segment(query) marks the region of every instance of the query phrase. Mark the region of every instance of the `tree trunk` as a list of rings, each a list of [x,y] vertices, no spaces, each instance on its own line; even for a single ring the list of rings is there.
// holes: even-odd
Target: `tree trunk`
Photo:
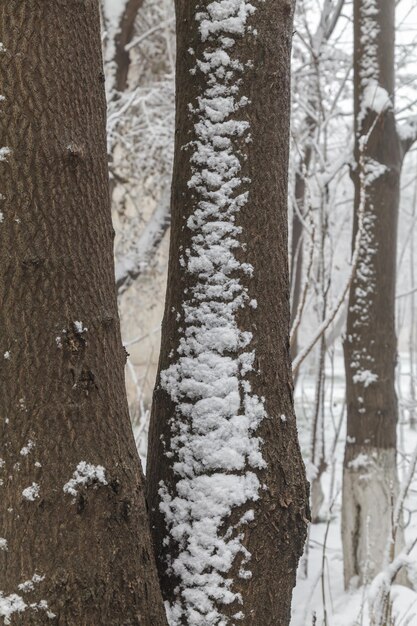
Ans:
[[[402,154],[394,113],[394,61],[395,5],[391,0],[372,1],[354,0],[355,38],[354,78],[355,96],[355,150],[356,168],[353,174],[355,185],[355,203],[354,238],[357,231],[360,206],[364,207],[364,228],[357,271],[350,290],[346,340],[344,346],[347,389],[347,438],[344,466],[343,493],[343,520],[344,573],[346,587],[355,576],[362,582],[367,582],[379,571],[386,556],[387,543],[391,533],[391,514],[398,483],[396,465],[396,432],[398,411],[395,387],[395,374],[397,343],[395,331],[396,248]]]
[[[108,624],[151,626],[166,624],[151,547],[140,466],[129,421],[123,374],[125,355],[120,336],[115,292],[105,130],[105,101],[102,72],[98,3],[94,0],[59,0],[44,2],[10,0],[1,4],[0,15],[0,80],[3,98],[0,104],[1,190],[0,258],[1,440],[0,615],[8,624],[43,625],[47,623],[78,626]]]
[[[115,69],[115,86],[116,92],[125,92],[128,82],[128,77],[130,65],[130,52],[126,49],[126,45],[131,41],[134,31],[135,21],[139,11],[143,4],[143,0],[127,0],[125,8],[123,12],[118,31],[115,37],[115,53],[114,57]]]
[[[311,158],[311,146],[308,144],[305,149],[305,153],[300,161],[299,166],[295,175],[295,182],[294,186],[296,206],[293,211],[292,221],[291,254],[291,270],[290,274],[291,278],[291,309],[290,326],[292,326],[295,320],[300,302],[302,289],[303,264],[304,252],[303,224],[301,218],[305,216],[306,186],[306,178]],[[296,330],[291,345],[291,357],[293,361],[297,355],[298,347],[298,333]]]
[[[148,499],[162,589],[169,606],[170,625],[205,626],[240,623],[244,626],[289,626],[292,589],[305,538],[308,512],[307,483],[298,443],[293,403],[291,365],[289,350],[289,287],[287,249],[287,180],[289,129],[290,62],[293,4],[284,0],[205,3],[203,10],[195,0],[177,0],[178,47],[176,144],[172,204],[172,228],[167,295],[162,334],[162,347],[151,422],[147,475]]]

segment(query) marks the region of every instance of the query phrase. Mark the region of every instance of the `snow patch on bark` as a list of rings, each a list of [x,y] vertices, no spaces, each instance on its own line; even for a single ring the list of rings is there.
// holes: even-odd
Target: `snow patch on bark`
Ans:
[[[34,441],[30,440],[29,440],[25,446],[20,450],[20,455],[23,456],[28,456],[35,446],[35,445]]]
[[[14,593],[6,596],[1,590],[0,592],[0,617],[4,617],[4,624],[9,625],[15,613],[23,613],[28,610],[31,610],[36,612],[40,610],[45,611],[46,615],[50,620],[57,616],[49,610],[49,606],[46,600],[41,600],[38,602],[26,602],[21,595]],[[18,585],[18,590],[23,594],[35,591],[35,585],[43,581],[46,577],[36,574],[35,573],[31,579]]]
[[[356,383],[362,384],[365,388],[378,381],[378,375],[366,369],[365,370],[361,370],[354,374],[353,378],[353,382]]]
[[[417,133],[417,116],[414,116],[405,122],[399,125],[397,130],[400,138],[403,141],[415,140]]]
[[[18,585],[19,592],[20,591],[26,593],[30,591],[33,591],[35,587],[35,584],[42,582],[45,578],[46,577],[38,574],[34,574],[32,578],[32,579],[26,581]]]
[[[80,321],[74,321],[74,328],[76,333],[80,335],[84,333],[88,332],[88,328],[84,327],[83,323]]]
[[[387,90],[383,88],[374,81],[369,81],[364,90],[362,102],[362,108],[364,112],[368,109],[380,114],[392,107],[392,102]]]
[[[181,317],[182,335],[178,349],[178,359],[161,373],[161,385],[176,405],[176,413],[171,420],[172,437],[166,455],[176,458],[173,468],[178,480],[175,493],[165,484],[160,485],[161,509],[170,532],[164,541],[173,555],[168,562],[171,573],[178,579],[177,600],[166,609],[171,626],[187,623],[191,626],[226,625],[230,620],[221,612],[221,606],[241,601],[240,595],[233,590],[233,580],[227,576],[236,560],[240,557],[240,577],[246,579],[252,575],[246,566],[251,557],[243,544],[243,526],[253,519],[253,511],[245,513],[235,526],[227,526],[227,520],[233,510],[257,500],[261,486],[256,471],[266,466],[261,453],[261,439],[254,434],[265,416],[263,399],[254,394],[246,377],[254,368],[255,354],[251,348],[252,334],[238,327],[237,313],[244,306],[256,307],[256,301],[251,300],[241,278],[252,276],[253,267],[236,259],[235,251],[243,246],[240,241],[241,229],[235,222],[237,213],[248,203],[249,180],[242,177],[241,171],[244,158],[237,143],[250,143],[249,122],[239,112],[249,101],[238,92],[246,66],[232,53],[237,39],[250,33],[249,19],[256,7],[244,0],[220,0],[210,3],[196,15],[201,41],[207,44],[191,73],[200,75],[204,85],[201,95],[189,108],[195,119],[195,141],[184,149],[192,149],[191,162],[193,173],[189,183],[190,192],[195,200],[195,210],[186,223],[192,238],[180,261],[181,267],[193,278],[193,285],[186,294]],[[243,613],[239,610],[234,619],[243,619]]]
[[[33,501],[39,497],[40,488],[38,484],[34,482],[33,481],[32,485],[24,489],[22,493],[23,498],[28,501]]]
[[[66,493],[75,497],[77,496],[79,487],[85,487],[91,484],[95,486],[100,485],[108,485],[105,475],[105,468],[100,465],[95,466],[84,461],[81,461],[74,472],[72,478],[64,485],[63,490]]]
[[[7,157],[10,155],[11,151],[12,150],[8,147],[3,147],[1,148],[0,149],[0,161],[7,161]]]

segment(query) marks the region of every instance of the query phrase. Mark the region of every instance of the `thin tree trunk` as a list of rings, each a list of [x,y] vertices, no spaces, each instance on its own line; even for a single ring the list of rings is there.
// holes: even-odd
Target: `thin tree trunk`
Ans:
[[[88,626],[103,624],[162,625],[166,623],[151,547],[141,471],[129,420],[123,373],[125,358],[120,336],[115,290],[105,131],[105,99],[103,86],[98,3],[94,0],[12,1],[0,5],[0,82],[3,98],[0,104],[0,146],[8,149],[1,152],[0,297],[0,379],[0,476],[2,480],[0,507],[0,613],[6,623],[32,625],[51,623],[59,625]]]
[[[344,465],[342,523],[345,585],[355,576],[361,582],[369,581],[382,567],[391,530],[391,513],[398,482],[396,464],[396,432],[398,413],[395,380],[397,345],[395,324],[396,249],[402,155],[401,146],[397,132],[393,106],[395,81],[394,69],[395,4],[390,0],[373,1],[355,0],[354,7],[355,39],[354,77],[355,97],[355,205],[354,238],[357,232],[359,207],[364,203],[364,228],[356,274],[350,289],[346,339],[344,345],[347,389],[347,437]]]
[[[127,0],[125,6],[115,39],[115,49],[114,62],[116,67],[115,72],[115,88],[117,92],[124,92],[127,88],[130,63],[130,52],[126,49],[126,45],[131,41],[134,31],[136,17],[143,4],[143,0]]]
[[[325,0],[322,10],[318,27],[311,40],[310,61],[313,71],[313,77],[308,83],[308,109],[314,113],[315,117],[306,114],[305,125],[309,132],[305,141],[304,153],[300,159],[298,168],[296,172],[294,188],[297,207],[293,212],[292,221],[291,276],[291,328],[295,319],[301,296],[304,251],[303,224],[301,219],[305,214],[306,192],[306,181],[312,157],[313,147],[312,140],[317,130],[318,121],[321,116],[320,65],[322,46],[328,42],[334,31],[341,13],[345,0],[338,0],[334,4],[333,0]],[[291,351],[292,361],[296,358],[298,349],[297,340],[298,333],[295,332],[291,345]],[[295,382],[299,373],[295,372],[294,376]]]
[[[308,512],[307,484],[298,444],[293,404],[289,336],[289,290],[287,248],[287,178],[289,131],[290,61],[293,5],[283,0],[207,3],[203,9],[195,0],[177,0],[178,47],[176,144],[172,206],[172,228],[167,295],[158,378],[151,421],[147,476],[148,498],[160,577],[172,625],[213,625],[239,622],[243,626],[289,626],[292,589],[305,538]]]
[[[295,201],[297,205],[293,212],[292,221],[291,254],[291,313],[290,324],[292,328],[297,313],[301,298],[303,269],[304,247],[303,233],[304,229],[302,219],[305,215],[306,187],[306,179],[311,158],[311,146],[308,142],[304,155],[295,174]],[[298,332],[296,332],[291,343],[291,355],[293,361],[296,356],[298,349]]]

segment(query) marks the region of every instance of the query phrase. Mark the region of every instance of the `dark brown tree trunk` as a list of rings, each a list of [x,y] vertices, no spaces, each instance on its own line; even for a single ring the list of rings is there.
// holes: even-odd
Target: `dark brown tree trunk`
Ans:
[[[369,2],[354,0],[355,41],[355,152],[356,168],[353,174],[355,185],[355,201],[354,238],[357,232],[360,207],[364,209],[364,228],[356,274],[350,290],[346,340],[344,345],[347,389],[347,438],[344,467],[343,494],[343,529],[345,585],[355,576],[362,582],[369,580],[379,571],[386,556],[387,543],[391,533],[392,502],[396,494],[397,477],[396,462],[396,432],[398,412],[395,388],[395,372],[397,349],[395,326],[396,245],[401,165],[403,156],[394,114],[394,61],[395,5],[391,0]]]
[[[243,626],[288,626],[297,565],[304,544],[308,511],[307,483],[298,444],[292,392],[291,361],[289,351],[289,290],[287,248],[287,178],[289,131],[290,63],[293,5],[285,0],[242,2],[239,14],[232,3],[198,3],[194,0],[177,0],[178,47],[176,144],[172,204],[172,230],[167,294],[158,382],[155,390],[147,470],[148,499],[162,589],[170,607],[170,624],[208,626],[238,621]]]
[[[125,8],[119,25],[119,29],[115,39],[115,52],[114,61],[116,66],[115,73],[115,88],[117,92],[121,92],[125,91],[128,83],[128,77],[130,65],[130,52],[126,50],[126,46],[131,40],[134,32],[135,22],[138,13],[143,4],[143,0],[127,0]]]
[[[41,625],[49,623],[74,626],[111,625],[162,625],[166,623],[153,559],[143,489],[143,479],[129,421],[123,374],[125,355],[121,342],[115,292],[105,130],[105,102],[101,62],[98,2],[94,0],[17,1],[2,2],[0,10],[0,127],[0,211],[0,381],[0,491],[0,615],[10,624]]]

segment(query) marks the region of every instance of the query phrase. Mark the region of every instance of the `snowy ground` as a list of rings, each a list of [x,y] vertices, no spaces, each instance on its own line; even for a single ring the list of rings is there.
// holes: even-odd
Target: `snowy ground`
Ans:
[[[298,580],[293,599],[293,614],[291,626],[371,626],[368,611],[368,601],[369,589],[363,587],[345,592],[343,586],[343,565],[340,524],[342,463],[345,424],[343,424],[336,450],[333,482],[331,478],[332,463],[323,478],[323,486],[326,499],[323,508],[324,522],[311,525],[305,558],[299,567]],[[342,357],[338,354],[333,371],[329,363],[326,369],[329,380],[326,386],[326,397],[325,410],[327,450],[332,448],[336,425],[344,409],[344,374]],[[296,404],[302,448],[307,460],[309,447],[309,426],[311,422],[314,404],[315,377],[309,373],[300,378],[296,392]],[[417,593],[411,589],[397,585],[392,588],[391,596],[393,603],[393,626],[417,626]],[[410,429],[407,412],[402,412],[399,429],[400,463],[400,481],[407,467],[411,454],[417,445],[417,431]],[[406,507],[406,543],[417,537],[417,482],[413,481]],[[406,354],[401,358],[400,395],[406,405],[410,382]],[[412,553],[417,562],[417,550]],[[333,509],[329,512],[331,501]]]

